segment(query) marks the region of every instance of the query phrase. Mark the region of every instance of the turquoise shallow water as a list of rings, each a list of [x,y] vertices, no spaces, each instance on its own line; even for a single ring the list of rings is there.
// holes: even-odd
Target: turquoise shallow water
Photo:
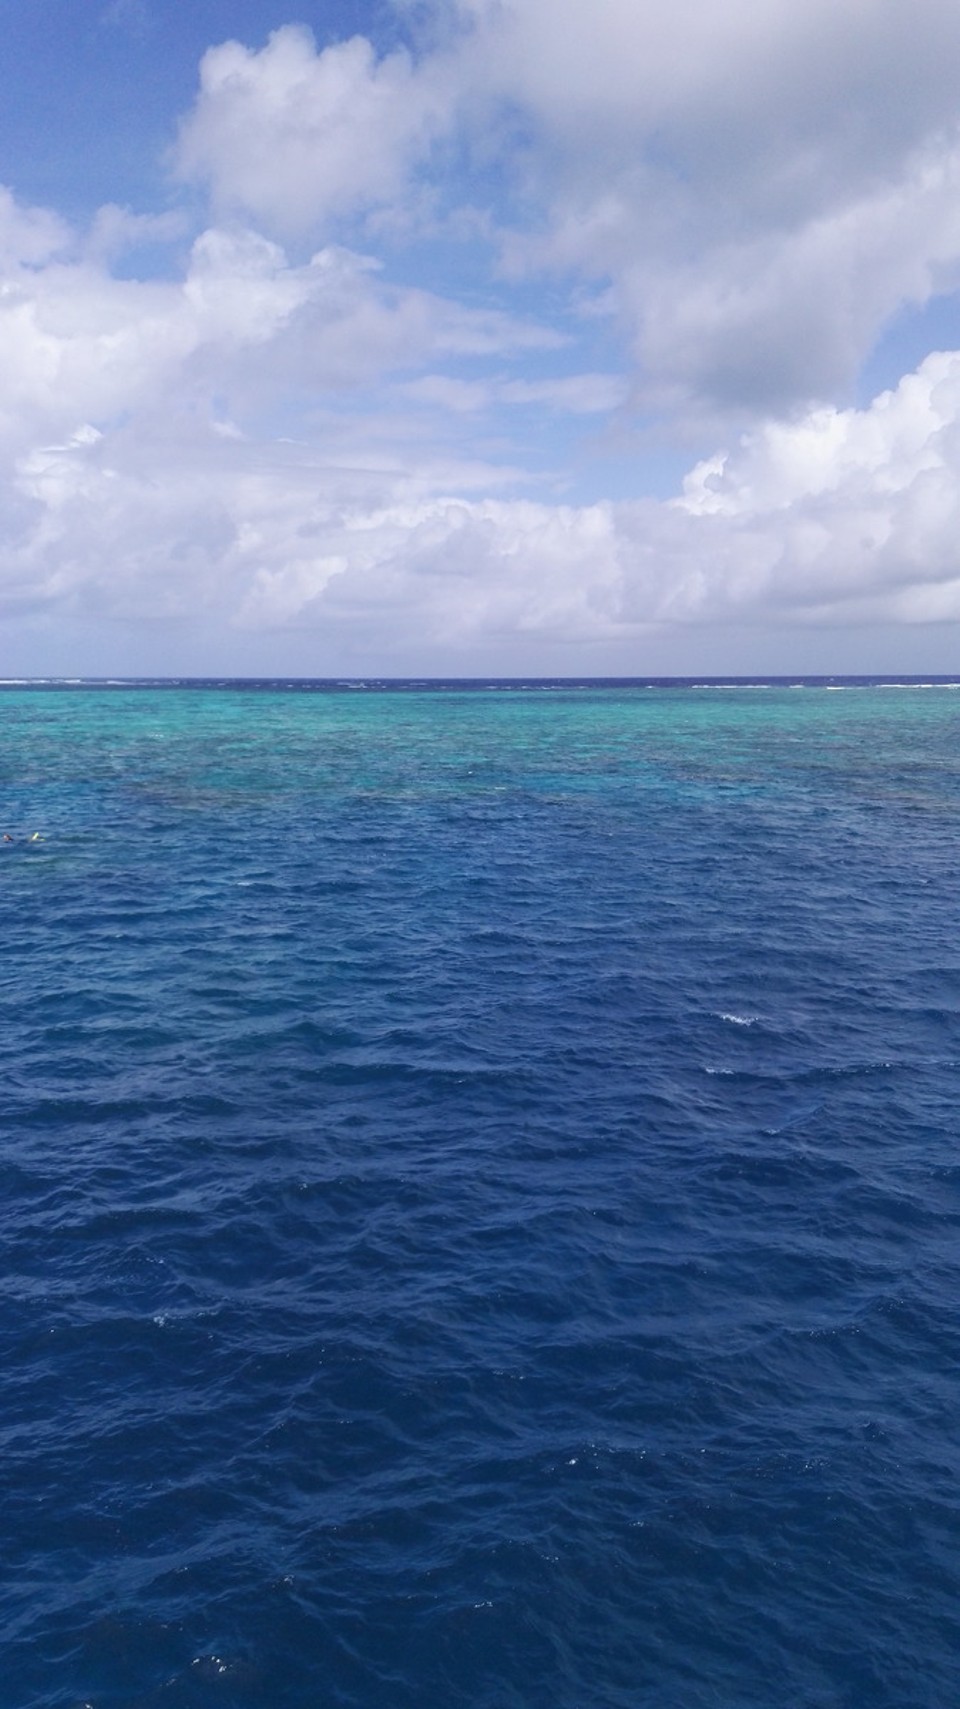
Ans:
[[[960,696],[945,688],[331,692],[147,688],[2,691],[2,1009],[2,1597],[5,1709],[327,1709],[632,1709],[939,1708],[955,1700],[958,1627],[960,1088]]]

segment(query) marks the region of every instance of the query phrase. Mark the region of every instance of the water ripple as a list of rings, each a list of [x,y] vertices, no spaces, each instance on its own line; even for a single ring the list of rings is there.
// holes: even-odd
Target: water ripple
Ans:
[[[956,1424],[960,957],[954,954],[960,778],[950,694],[472,694],[6,690],[7,817],[46,836],[3,853],[2,1144],[5,1699],[15,1709],[302,1709],[305,1704],[657,1709],[942,1709],[956,1694],[960,1440]]]

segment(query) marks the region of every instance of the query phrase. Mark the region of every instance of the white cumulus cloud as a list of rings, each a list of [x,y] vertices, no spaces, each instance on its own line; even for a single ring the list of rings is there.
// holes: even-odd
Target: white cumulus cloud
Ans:
[[[284,236],[312,229],[332,218],[396,202],[405,192],[410,172],[449,123],[453,90],[440,60],[418,68],[401,49],[380,58],[367,38],[358,36],[318,51],[309,29],[289,24],[273,32],[264,48],[256,52],[233,40],[209,50],[202,61],[198,101],[182,125],[175,159],[180,173],[208,185],[217,211],[251,217]]]
[[[960,220],[958,208],[960,11],[946,0],[919,0],[909,9],[871,0],[850,7],[777,0],[719,6],[687,0],[665,8],[630,0],[571,0],[559,17],[553,0],[437,0],[437,29],[416,58],[401,49],[381,57],[363,36],[319,49],[303,27],[281,27],[259,51],[229,41],[205,55],[197,103],[180,131],[179,170],[207,184],[220,212],[243,214],[279,234],[315,232],[338,218],[398,206],[429,181],[447,206],[488,201],[487,230],[499,229],[503,264],[514,277],[551,273],[605,283],[636,360],[640,395],[657,407],[749,417],[832,398],[847,388],[878,335],[898,309],[960,285]],[[475,168],[475,179],[455,177],[455,142]]]
[[[765,634],[960,623],[958,456],[960,449],[960,352],[933,353],[865,408],[850,407],[853,380],[892,315],[960,288],[960,12],[939,0],[917,0],[910,14],[877,0],[850,7],[681,0],[665,11],[634,0],[570,0],[561,27],[548,0],[446,0],[400,9],[422,30],[413,47],[382,52],[363,37],[320,46],[304,27],[283,25],[259,47],[229,42],[210,49],[176,146],[176,168],[210,197],[192,228],[188,206],[158,215],[107,206],[86,233],[0,189],[0,612],[69,624],[205,624],[224,637],[285,636],[399,672],[427,654],[447,668],[616,658],[618,668],[658,637],[706,632],[754,634],[759,669]],[[672,499],[644,497],[642,456],[666,418],[689,436],[691,469]],[[617,496],[573,503],[576,473],[608,454],[618,462]],[[167,245],[165,267],[140,276],[131,262],[141,245]]]

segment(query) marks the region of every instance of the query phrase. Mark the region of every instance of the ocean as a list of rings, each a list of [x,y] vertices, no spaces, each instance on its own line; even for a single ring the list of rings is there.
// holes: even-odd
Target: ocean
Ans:
[[[0,1074],[3,1287],[0,1337],[2,1709],[948,1709],[960,1692],[960,699],[956,681],[743,683],[8,683],[0,687],[2,986]]]

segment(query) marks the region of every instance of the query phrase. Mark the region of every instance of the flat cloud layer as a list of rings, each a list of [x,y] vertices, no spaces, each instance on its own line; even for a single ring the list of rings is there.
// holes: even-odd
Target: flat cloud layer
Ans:
[[[200,624],[250,658],[250,636],[316,636],[322,653],[399,671],[427,655],[455,670],[502,657],[509,666],[655,659],[659,639],[713,627],[720,669],[724,632],[754,633],[756,668],[763,668],[763,635],[791,627],[813,639],[831,627],[952,624],[960,619],[956,480],[960,353],[936,353],[864,409],[849,406],[851,384],[891,318],[960,284],[960,11],[934,0],[905,9],[870,0],[848,7],[680,0],[665,11],[623,0],[569,4],[561,30],[547,0],[469,0],[416,11],[420,36],[383,54],[363,36],[320,47],[302,27],[282,26],[262,46],[220,43],[204,57],[196,103],[180,124],[173,164],[208,200],[205,222],[183,248],[182,219],[104,210],[88,234],[0,192],[0,605],[29,626]],[[562,492],[572,436],[598,433],[644,470],[630,422],[639,411],[647,434],[681,432],[704,449],[675,498],[631,497],[575,503]],[[170,259],[160,277],[131,272],[138,242],[165,243]],[[589,342],[599,326],[622,350],[621,371],[599,370]],[[400,238],[421,267],[431,244],[448,259],[412,284],[413,262],[397,268]],[[461,243],[484,270],[466,286],[448,257]]]

